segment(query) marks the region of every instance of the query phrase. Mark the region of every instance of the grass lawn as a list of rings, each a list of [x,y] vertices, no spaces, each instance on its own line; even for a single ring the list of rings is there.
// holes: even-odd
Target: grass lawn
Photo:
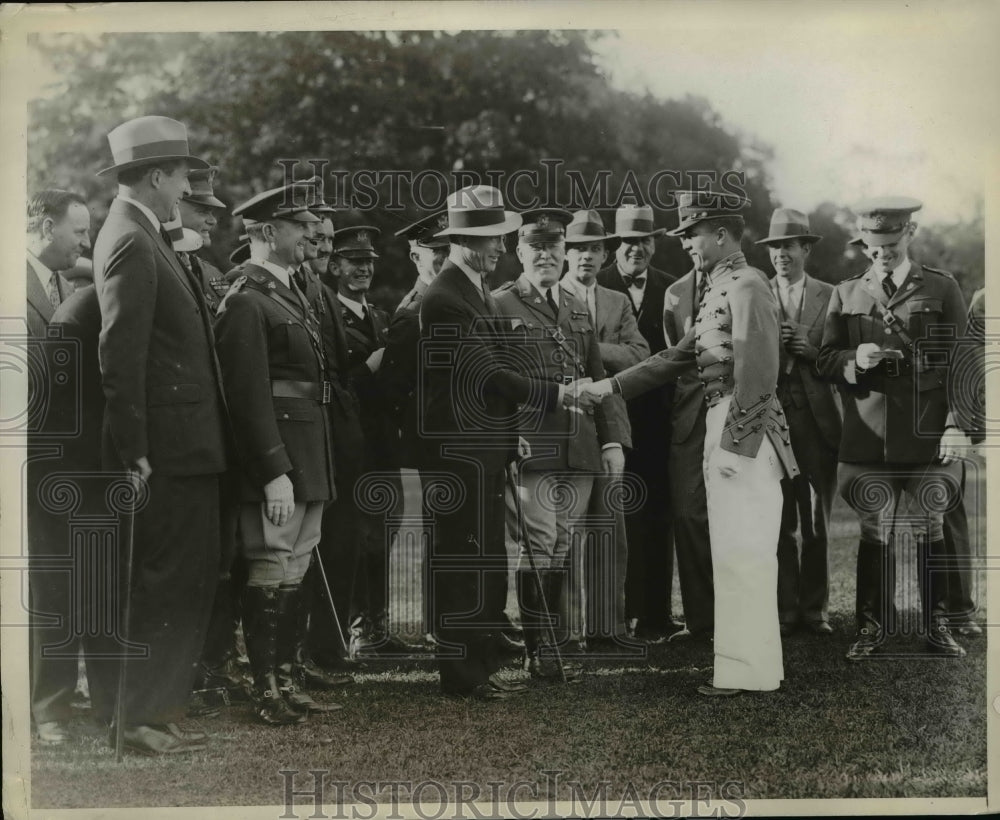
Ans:
[[[389,801],[390,788],[358,785],[365,781],[441,781],[454,796],[456,782],[469,781],[461,796],[507,789],[518,780],[527,782],[515,796],[521,800],[593,798],[599,782],[608,782],[603,816],[616,813],[633,792],[644,800],[655,783],[711,781],[717,798],[722,784],[736,782],[728,794],[744,798],[977,797],[986,794],[986,638],[964,640],[969,656],[957,662],[923,656],[917,637],[897,639],[892,646],[909,657],[850,665],[843,658],[853,634],[854,562],[857,529],[851,514],[838,499],[833,521],[831,619],[836,635],[820,639],[799,632],[784,641],[786,679],[778,692],[711,702],[697,695],[694,688],[711,677],[711,648],[694,645],[650,647],[645,658],[587,660],[590,673],[578,686],[541,686],[522,699],[490,704],[450,700],[439,695],[431,661],[371,661],[355,685],[327,696],[344,705],[343,711],[314,717],[303,727],[267,728],[255,722],[248,706],[234,706],[199,725],[213,734],[208,751],[176,761],[129,756],[117,767],[103,736],[83,712],[73,726],[77,741],[57,750],[35,748],[32,757],[32,807],[284,805],[285,779],[278,770],[300,770],[293,787],[301,791],[312,787],[307,770],[327,769],[327,813],[337,816],[335,781],[347,781],[345,797]],[[985,519],[976,482],[971,482],[966,500],[978,554],[985,553]],[[914,567],[904,557],[898,574],[905,579],[901,605],[913,608]],[[312,814],[312,797],[301,797],[298,817]],[[660,801],[691,797],[662,790]],[[432,788],[421,795],[425,804],[440,798]],[[975,594],[985,600],[982,571]],[[512,667],[510,677],[527,677]]]

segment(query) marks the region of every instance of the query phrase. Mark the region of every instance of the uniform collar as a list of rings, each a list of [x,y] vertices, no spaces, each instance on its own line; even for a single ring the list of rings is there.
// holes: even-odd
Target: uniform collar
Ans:
[[[267,260],[258,259],[251,257],[251,262],[269,272],[286,287],[290,287],[291,270],[288,268],[284,268]]]
[[[912,267],[912,261],[907,257],[889,274],[897,290],[903,285]],[[876,274],[880,284],[884,281],[885,276]]]
[[[342,304],[346,307],[360,319],[364,319],[364,312],[367,307],[367,302],[363,294],[362,300],[358,301],[346,296],[342,291],[338,291],[338,298]]]

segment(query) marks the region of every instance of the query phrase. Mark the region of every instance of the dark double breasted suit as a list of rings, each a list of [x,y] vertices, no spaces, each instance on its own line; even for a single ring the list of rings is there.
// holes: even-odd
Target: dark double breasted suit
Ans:
[[[821,378],[816,368],[816,359],[822,340],[825,317],[834,287],[805,274],[801,302],[793,315],[785,315],[776,283],[771,282],[783,321],[795,322],[805,332],[809,346],[802,355],[791,356],[782,346],[779,363],[778,395],[783,407],[795,458],[801,472],[796,478],[783,480],[783,511],[778,543],[778,597],[779,617],[782,623],[794,623],[801,618],[808,622],[826,621],[829,589],[828,530],[833,501],[836,493],[837,454],[841,436],[841,411],[837,395],[829,381]],[[795,534],[800,528],[802,541],[800,560]]]
[[[422,469],[445,474],[455,495],[432,508],[434,533],[431,560],[432,627],[441,645],[438,658],[443,690],[468,693],[501,666],[502,650],[495,632],[506,625],[507,560],[504,539],[504,470],[517,454],[517,404],[526,404],[545,412],[555,408],[560,390],[554,381],[540,382],[517,371],[506,352],[509,323],[498,316],[493,297],[477,288],[461,268],[449,260],[428,288],[420,307],[421,344],[420,423],[423,448]]]
[[[116,198],[94,245],[94,272],[102,319],[99,356],[106,405],[102,443],[105,467],[121,471],[146,456],[151,467],[146,505],[135,513],[131,640],[148,648],[148,657],[129,662],[125,724],[161,724],[183,718],[214,595],[219,559],[219,475],[226,469],[228,437],[221,375],[215,355],[212,319],[198,283],[185,271],[169,243],[140,210],[132,204]],[[99,718],[109,719],[114,705],[117,661],[98,661],[90,684],[94,707]]]
[[[627,402],[634,448],[626,455],[626,470],[639,476],[647,487],[647,498],[643,508],[625,515],[629,550],[626,590],[628,616],[655,630],[667,629],[672,619],[670,603],[673,571],[672,509],[667,468],[671,441],[670,416],[673,390],[672,385],[665,385]],[[642,302],[635,313],[636,323],[652,354],[664,349],[663,307],[666,290],[676,280],[672,276],[651,266],[647,270]],[[597,281],[600,285],[624,294],[632,306],[627,285],[614,263],[598,273]]]

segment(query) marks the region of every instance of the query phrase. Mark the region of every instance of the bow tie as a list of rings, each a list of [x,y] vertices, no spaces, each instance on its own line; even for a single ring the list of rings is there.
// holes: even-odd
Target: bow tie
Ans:
[[[646,282],[646,278],[645,274],[633,277],[622,277],[628,287],[633,287],[637,289],[643,289]]]

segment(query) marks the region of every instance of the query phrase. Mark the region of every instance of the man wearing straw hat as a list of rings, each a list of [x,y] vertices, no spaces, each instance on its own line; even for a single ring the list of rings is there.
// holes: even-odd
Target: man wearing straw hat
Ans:
[[[776,275],[771,283],[781,319],[781,347],[779,361],[778,392],[789,428],[791,443],[801,474],[795,478],[782,480],[783,510],[778,545],[778,603],[781,634],[788,635],[800,624],[816,636],[833,633],[828,621],[829,576],[828,529],[836,487],[837,452],[840,442],[842,422],[838,400],[829,381],[821,380],[815,366],[822,338],[825,317],[833,287],[806,274],[805,267],[812,245],[821,239],[810,231],[805,213],[781,207],[772,213],[769,234],[756,243],[767,247]],[[801,559],[796,541],[796,528],[801,532]]]
[[[208,164],[189,154],[185,125],[166,117],[148,116],[125,122],[107,135],[115,163],[100,173],[116,177],[119,190],[94,246],[94,272],[102,319],[99,354],[106,404],[103,449],[107,469],[134,471],[145,483],[149,500],[134,514],[133,563],[130,622],[124,625],[130,641],[148,647],[148,658],[128,661],[124,700],[115,706],[118,660],[92,663],[91,695],[96,716],[110,723],[113,715],[122,716],[125,746],[147,754],[171,754],[204,748],[204,737],[180,729],[176,722],[183,718],[211,608],[219,562],[219,476],[227,468],[225,407],[210,315],[200,287],[183,268],[161,228],[175,213],[181,197],[190,193],[188,171]]]
[[[626,594],[627,617],[635,626],[635,637],[659,643],[680,629],[671,614],[671,594],[673,574],[673,529],[667,467],[671,440],[669,418],[673,390],[671,385],[665,385],[627,403],[634,446],[627,455],[626,471],[639,477],[646,488],[645,503],[625,515],[628,543],[628,564]],[[665,233],[665,229],[655,229],[652,207],[625,202],[616,212],[614,234],[622,239],[613,264],[598,273],[599,284],[625,294],[630,300],[639,330],[654,355],[666,346],[663,324],[664,295],[674,278],[650,265],[655,249],[655,239]]]
[[[597,283],[597,276],[607,258],[612,255],[622,242],[615,234],[608,234],[597,210],[578,210],[565,230],[567,271],[560,284],[583,301],[593,322],[605,373],[613,375],[649,356],[649,347],[638,328],[632,303],[628,296]],[[613,520],[612,552],[610,556],[599,546],[583,567],[584,587],[571,586],[567,592],[568,612],[579,613],[586,627],[586,647],[610,643],[612,649],[621,649],[627,634],[625,598],[628,549],[622,504],[615,504],[615,498],[625,498],[613,490],[620,487],[621,475],[596,475],[588,513],[599,520]],[[621,417],[621,443],[627,452],[633,447],[631,430],[626,412]],[[571,552],[571,560],[589,559],[581,550]],[[589,619],[583,617],[584,610],[593,616]]]
[[[504,539],[504,491],[506,466],[518,455],[517,405],[545,412],[577,400],[577,387],[529,378],[517,364],[532,353],[503,343],[511,324],[500,319],[487,280],[502,252],[504,235],[519,229],[521,216],[505,210],[499,190],[488,186],[469,186],[448,197],[448,227],[437,234],[451,240],[449,258],[427,290],[420,308],[421,342],[421,414],[418,427],[423,446],[423,468],[444,474],[442,481],[452,492],[428,499],[434,526],[430,573],[434,635],[438,641],[438,665],[443,693],[483,700],[500,700],[518,695],[525,687],[504,681],[497,674],[507,650],[498,633],[506,626],[507,557]]]

